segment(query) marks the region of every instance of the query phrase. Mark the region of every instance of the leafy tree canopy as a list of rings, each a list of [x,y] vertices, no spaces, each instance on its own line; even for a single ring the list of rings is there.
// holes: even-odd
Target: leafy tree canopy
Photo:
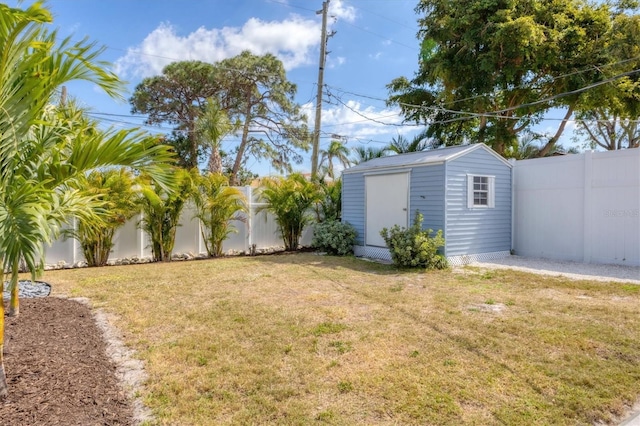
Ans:
[[[334,161],[337,161],[345,169],[349,167],[351,163],[350,159],[348,158],[349,154],[349,149],[340,141],[332,140],[328,148],[320,151],[321,156],[320,163],[320,167],[331,180],[335,180]]]
[[[584,93],[582,97],[576,113],[577,123],[577,136],[582,137],[586,141],[586,145],[592,148],[598,147],[609,150],[639,147],[640,143],[640,126],[638,122],[640,115],[640,78],[636,75],[628,75]],[[622,74],[632,69],[640,69],[640,15],[631,15],[619,14],[613,19],[609,49],[615,57],[620,58],[620,63],[604,68],[603,72],[606,77]]]
[[[218,91],[215,76],[215,68],[210,64],[199,61],[183,61],[169,64],[162,70],[162,75],[146,78],[137,86],[133,95],[130,99],[133,113],[143,114],[147,115],[146,123],[152,125],[165,123],[174,124],[176,132],[168,141],[176,141],[175,150],[182,158],[181,163],[188,169],[196,167],[200,151],[195,135],[195,122],[205,107],[208,98],[214,96]]]
[[[183,158],[182,164],[187,168],[196,167],[199,156],[204,152],[211,149],[211,143],[204,138],[198,138],[196,123],[206,110],[212,99],[233,125],[233,133],[240,138],[231,167],[230,176],[231,184],[237,184],[239,174],[248,157],[268,160],[278,171],[290,171],[292,163],[299,163],[303,160],[299,150],[308,150],[309,136],[304,117],[300,112],[300,107],[293,100],[297,89],[295,85],[287,80],[285,71],[281,61],[271,54],[258,56],[246,51],[237,56],[212,64],[195,61],[175,62],[164,68],[163,75],[144,79],[137,87],[130,101],[133,113],[148,114],[147,124],[167,123],[175,125],[181,138],[176,138],[176,150]]]
[[[429,125],[428,136],[437,138],[447,145],[469,142],[485,142],[502,154],[516,146],[519,134],[537,124],[551,108],[561,108],[566,112],[555,133],[549,137],[540,151],[543,156],[553,148],[575,110],[579,110],[584,88],[607,79],[623,70],[633,70],[633,62],[619,63],[630,57],[616,48],[616,39],[624,33],[616,22],[633,17],[625,11],[638,5],[635,1],[612,3],[591,3],[581,0],[469,0],[454,2],[446,0],[420,0],[416,10],[420,15],[418,36],[423,41],[418,71],[413,79],[397,78],[388,85],[391,93],[388,103],[399,105],[407,120]],[[628,76],[637,81],[638,74]]]

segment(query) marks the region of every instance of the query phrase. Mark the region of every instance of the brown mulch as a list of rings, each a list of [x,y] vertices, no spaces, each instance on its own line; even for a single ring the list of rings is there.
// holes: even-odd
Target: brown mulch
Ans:
[[[119,385],[115,374],[116,368],[106,353],[106,344],[101,331],[95,323],[89,307],[76,301],[51,297],[20,300],[20,314],[17,318],[5,317],[5,367],[10,395],[0,403],[0,422],[1,426],[46,425],[133,425],[133,408],[125,393]]]

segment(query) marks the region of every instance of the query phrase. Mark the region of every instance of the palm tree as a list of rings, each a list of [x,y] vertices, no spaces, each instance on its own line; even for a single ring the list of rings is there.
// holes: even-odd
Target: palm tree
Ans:
[[[260,210],[266,210],[274,214],[287,251],[297,250],[304,227],[312,220],[311,207],[322,199],[315,183],[306,180],[301,174],[293,174],[286,178],[267,178],[263,180],[260,197],[267,204]]]
[[[341,217],[342,199],[342,179],[340,178],[336,180],[328,182],[323,179],[318,180],[318,185],[321,195],[321,199],[316,208],[317,221],[320,223],[326,221],[339,221]]]
[[[353,149],[355,155],[350,162],[353,164],[359,164],[371,160],[371,159],[383,157],[387,155],[387,148],[377,148],[369,147],[359,146]]]
[[[517,160],[531,159],[540,157],[544,143],[541,141],[544,139],[544,135],[531,132],[527,132],[518,140],[518,144],[514,147],[510,147],[504,151],[504,156],[508,158],[513,158]],[[569,154],[578,152],[577,148],[573,147],[566,149],[561,145],[555,144],[544,156],[549,156]]]
[[[222,159],[220,152],[220,145],[222,138],[236,127],[230,121],[228,116],[213,99],[208,99],[203,112],[196,121],[195,127],[196,135],[204,144],[209,146],[211,150],[208,165],[208,171],[211,173],[222,173],[223,170]]]
[[[347,147],[341,142],[333,139],[327,149],[320,151],[321,158],[320,161],[320,168],[324,167],[326,169],[326,173],[331,179],[335,179],[334,170],[334,161],[338,161],[344,168],[348,168],[350,164],[350,161],[348,157],[349,151]]]
[[[190,171],[180,168],[174,168],[174,187],[163,186],[148,176],[143,176],[140,180],[141,205],[143,214],[143,219],[140,225],[141,229],[148,234],[151,240],[151,244],[154,261],[170,261],[175,242],[175,237],[181,214],[186,204],[194,195],[199,172],[194,168]]]
[[[385,149],[396,154],[400,154],[423,151],[436,148],[442,144],[428,137],[428,129],[426,129],[417,134],[410,140],[409,140],[402,135],[392,138],[391,142]]]
[[[159,146],[143,132],[128,130],[88,131],[81,121],[75,122],[51,104],[60,86],[74,80],[84,80],[94,83],[110,95],[117,97],[123,86],[114,74],[105,71],[104,64],[96,60],[102,50],[85,41],[72,44],[69,38],[59,42],[55,31],[49,32],[44,26],[52,20],[50,12],[38,1],[23,10],[0,4],[0,124],[0,259],[4,270],[10,272],[11,299],[9,313],[16,316],[19,312],[17,293],[19,265],[22,260],[35,279],[44,269],[44,245],[59,235],[61,227],[73,216],[88,219],[94,217],[93,209],[101,204],[95,197],[84,193],[78,189],[80,179],[91,170],[113,165],[127,166],[145,170],[165,185],[170,179],[165,167],[172,157],[166,147]],[[3,364],[4,336],[4,304],[0,302],[0,399],[8,394]],[[0,279],[0,294],[5,282]]]
[[[222,245],[229,235],[236,230],[231,226],[230,221],[244,219],[236,214],[247,211],[247,205],[245,196],[238,188],[230,187],[228,178],[222,174],[209,173],[198,180],[198,190],[194,197],[197,210],[197,216],[202,224],[202,234],[207,252],[210,257],[222,255]]]
[[[96,197],[105,204],[96,213],[99,220],[79,220],[77,227],[64,232],[74,238],[79,242],[85,258],[89,266],[106,266],[113,244],[113,238],[116,230],[122,226],[137,213],[139,213],[139,204],[136,199],[136,193],[133,188],[134,178],[132,172],[124,168],[118,169],[96,170],[89,174],[86,178],[81,180],[81,185],[88,194]]]

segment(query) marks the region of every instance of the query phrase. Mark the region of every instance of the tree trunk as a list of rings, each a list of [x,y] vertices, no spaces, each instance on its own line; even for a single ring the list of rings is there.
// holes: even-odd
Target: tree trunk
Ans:
[[[222,159],[217,145],[211,148],[211,153],[209,159],[208,166],[208,170],[212,173],[222,173]]]
[[[9,309],[8,316],[13,317],[18,316],[19,314],[19,284],[15,283],[11,291]]]
[[[540,157],[544,157],[548,155],[552,150],[562,134],[570,117],[572,116],[574,109],[574,105],[570,105],[556,133],[539,152],[538,155]]]
[[[0,302],[0,400],[4,399],[8,394],[8,390],[5,371],[4,366],[4,361],[3,357],[4,351],[4,337],[5,325],[4,318],[5,314],[4,309],[4,297]],[[0,295],[2,295],[4,290],[4,280],[0,280]]]
[[[190,169],[198,167],[198,139],[195,132],[195,124],[190,121],[188,128],[187,138],[189,142],[189,146],[190,156],[191,156],[190,161],[188,165]]]
[[[19,315],[19,278],[18,274],[19,272],[19,259],[13,261],[11,276],[11,283],[12,287],[9,308],[8,316],[14,317]]]
[[[239,171],[243,156],[247,146],[248,142],[248,136],[249,134],[250,122],[251,104],[249,104],[246,113],[241,142],[238,150],[232,171],[230,178],[229,186],[235,186],[238,184],[237,179],[237,175]]]

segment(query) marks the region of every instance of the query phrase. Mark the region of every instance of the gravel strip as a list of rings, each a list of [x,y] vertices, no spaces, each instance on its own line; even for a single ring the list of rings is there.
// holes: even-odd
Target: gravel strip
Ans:
[[[18,294],[19,298],[48,297],[51,291],[51,286],[46,283],[38,281],[20,280],[18,288]],[[10,300],[9,282],[5,282],[4,285],[3,300]]]
[[[579,280],[593,280],[610,282],[610,281],[640,284],[640,267],[619,265],[587,264],[583,263],[516,256],[510,256],[503,259],[493,260],[489,262],[473,262],[470,266],[475,266],[494,269],[511,269],[545,275],[558,276]]]

